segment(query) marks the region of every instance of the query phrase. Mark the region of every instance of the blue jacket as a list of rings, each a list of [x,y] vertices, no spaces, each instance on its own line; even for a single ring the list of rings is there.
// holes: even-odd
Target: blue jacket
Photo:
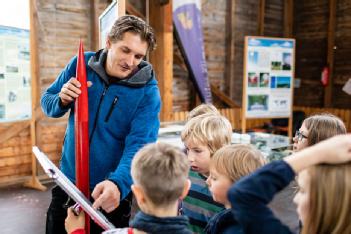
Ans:
[[[149,234],[162,234],[166,233],[173,234],[193,234],[188,228],[189,223],[188,218],[184,216],[168,217],[158,217],[150,215],[140,211],[136,215],[132,221],[131,220],[130,226],[141,231],[143,231]]]
[[[213,216],[209,221],[205,229],[205,233],[208,234],[217,234],[219,233],[224,234],[243,234],[242,230],[240,226],[236,220],[231,210],[232,209],[226,209],[222,211]]]
[[[118,80],[107,75],[104,68],[107,55],[106,51],[101,50],[97,52],[85,52],[85,61],[87,65],[87,80],[94,84],[88,89],[89,109],[90,170],[90,189],[94,188],[96,184],[106,179],[113,181],[118,187],[121,193],[121,199],[125,198],[130,191],[130,187],[132,183],[130,172],[132,158],[143,145],[156,141],[159,127],[160,96],[159,91],[152,67],[149,63],[142,61],[137,72],[127,79]],[[60,164],[61,170],[71,181],[75,182],[75,157],[74,134],[74,103],[67,107],[63,108],[58,95],[63,85],[72,77],[76,77],[76,66],[77,60],[75,56],[43,95],[41,99],[41,105],[44,113],[50,117],[58,118],[70,111],[64,142]]]
[[[287,186],[294,179],[295,174],[291,167],[284,161],[275,161],[262,167],[252,174],[241,179],[230,188],[228,196],[232,206],[232,210],[236,219],[241,226],[244,233],[261,234],[271,233],[280,234],[290,234],[293,232],[277,218],[267,206],[269,202],[273,199],[274,195]]]

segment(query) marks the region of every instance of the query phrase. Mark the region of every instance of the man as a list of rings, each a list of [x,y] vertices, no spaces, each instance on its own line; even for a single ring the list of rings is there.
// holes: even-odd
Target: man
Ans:
[[[127,227],[130,215],[131,198],[130,189],[132,182],[130,172],[131,162],[134,155],[143,145],[156,141],[159,125],[160,97],[154,73],[150,64],[142,60],[148,52],[155,48],[155,39],[152,28],[139,18],[132,16],[121,16],[114,24],[108,36],[106,43],[106,48],[95,53],[91,52],[85,53],[85,60],[87,64],[87,71],[89,106],[90,175],[90,187],[94,201],[94,208],[101,208],[106,214],[108,219],[118,227]],[[60,117],[70,110],[60,165],[62,172],[75,183],[74,102],[81,92],[79,81],[75,78],[77,58],[75,56],[43,95],[41,101],[42,108],[46,115],[53,117]],[[47,233],[65,233],[64,222],[67,212],[63,206],[72,204],[65,193],[59,187],[55,187],[52,192],[52,200],[47,215]],[[90,233],[101,233],[102,230],[92,223]]]

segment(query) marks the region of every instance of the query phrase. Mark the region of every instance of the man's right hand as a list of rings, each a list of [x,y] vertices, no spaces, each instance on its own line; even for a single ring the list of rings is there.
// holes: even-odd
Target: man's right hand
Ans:
[[[81,85],[79,81],[74,77],[72,77],[68,82],[63,85],[59,94],[59,96],[61,100],[62,106],[66,107],[68,105],[72,102],[81,94],[81,90],[80,89]],[[92,82],[88,81],[87,84],[88,87],[92,86]]]

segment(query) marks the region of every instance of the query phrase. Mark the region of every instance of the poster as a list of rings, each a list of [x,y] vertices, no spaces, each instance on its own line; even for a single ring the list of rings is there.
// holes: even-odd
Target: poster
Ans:
[[[178,0],[173,2],[173,20],[175,28],[175,34],[182,54],[194,85],[199,94],[201,101],[207,103],[212,103],[212,97],[208,77],[207,64],[206,64],[204,48],[201,18],[201,0]]]
[[[100,49],[105,48],[107,36],[111,29],[115,21],[118,17],[118,11],[117,4],[117,0],[113,1],[112,2],[100,16],[99,19],[99,32],[100,38],[99,42]]]
[[[269,118],[290,117],[292,110],[292,106],[294,74],[295,39],[274,38],[256,37],[248,36],[245,40],[244,83],[244,90],[243,94],[244,106],[246,114],[246,118]]]
[[[28,119],[31,117],[31,88],[30,65],[29,30],[6,26],[0,26],[0,122]]]

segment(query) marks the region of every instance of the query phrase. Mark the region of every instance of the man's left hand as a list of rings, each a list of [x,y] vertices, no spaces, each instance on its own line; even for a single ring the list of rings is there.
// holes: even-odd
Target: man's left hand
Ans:
[[[112,212],[114,210],[119,206],[120,200],[120,192],[118,188],[112,181],[106,180],[105,180],[96,185],[92,193],[92,197],[96,200],[93,204],[93,208],[96,209],[100,208],[100,207],[108,213]]]

